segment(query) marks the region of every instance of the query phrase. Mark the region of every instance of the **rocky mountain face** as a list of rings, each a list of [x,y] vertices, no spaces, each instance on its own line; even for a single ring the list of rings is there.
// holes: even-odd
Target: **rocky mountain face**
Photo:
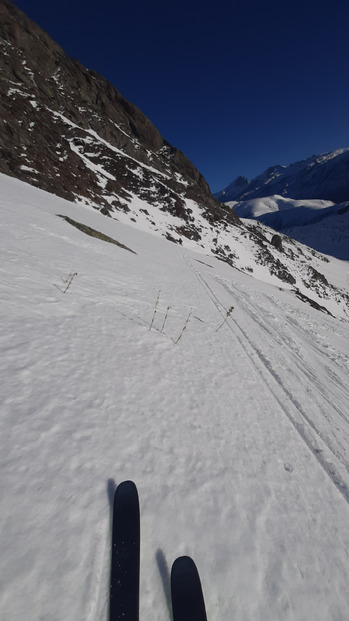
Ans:
[[[269,168],[259,176],[248,182],[246,178],[240,177],[223,190],[215,195],[221,202],[234,201],[243,201],[270,196],[277,195],[294,199],[317,199],[328,200],[338,204],[349,200],[349,147],[319,156],[313,156],[305,160],[294,163],[288,166],[274,166]],[[241,179],[245,179],[245,183],[241,184]]]
[[[2,62],[1,81],[0,154],[0,172],[13,176],[69,200],[81,200],[109,214],[119,210],[128,211],[135,196],[148,203],[179,217],[182,221],[180,234],[190,238],[198,235],[185,199],[191,199],[199,205],[204,217],[210,221],[221,220],[234,224],[238,221],[234,213],[221,207],[220,203],[212,196],[207,182],[185,155],[165,141],[156,128],[138,108],[126,100],[107,80],[69,57],[42,29],[6,0],[0,0],[0,38]]]
[[[221,204],[211,193],[207,182],[185,155],[169,144],[138,108],[129,102],[105,79],[69,57],[48,35],[7,0],[0,0],[0,43],[1,61],[0,88],[0,172],[81,205],[80,230],[84,230],[84,206],[95,208],[102,214],[191,248],[205,255],[213,255],[250,276],[290,290],[320,310],[349,319],[349,297],[337,282],[333,285],[329,278],[333,273],[324,257],[289,240],[258,223],[243,223],[229,206]],[[246,186],[246,180],[241,178],[236,185],[240,190]],[[72,223],[66,213],[67,227]],[[104,230],[108,220],[102,218]]]

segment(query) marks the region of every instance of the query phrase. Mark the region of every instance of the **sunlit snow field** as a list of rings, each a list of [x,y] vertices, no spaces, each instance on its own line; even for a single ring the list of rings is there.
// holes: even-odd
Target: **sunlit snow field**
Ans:
[[[349,617],[349,411],[349,323],[319,312],[274,285],[257,280],[205,254],[175,244],[1,175],[1,308],[0,521],[0,617],[12,621],[107,621],[111,498],[115,484],[129,478],[137,483],[141,505],[141,621],[170,620],[168,571],[177,555],[188,554],[194,558],[201,576],[209,621],[347,621]],[[113,237],[137,254],[86,235],[55,215],[65,214]],[[346,282],[349,263],[335,262],[339,281]]]

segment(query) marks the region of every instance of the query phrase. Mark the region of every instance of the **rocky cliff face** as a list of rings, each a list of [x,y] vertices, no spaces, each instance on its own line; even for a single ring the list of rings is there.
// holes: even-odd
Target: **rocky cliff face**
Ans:
[[[183,220],[180,235],[195,236],[195,227],[186,200],[191,199],[198,204],[205,219],[212,222],[222,220],[233,224],[239,221],[234,213],[222,207],[212,195],[206,181],[184,154],[166,142],[154,126],[137,107],[129,102],[105,79],[69,57],[42,29],[6,0],[0,0],[0,46],[2,59],[1,84],[0,145],[0,172],[16,177],[69,200],[81,200],[110,215],[117,210],[128,211],[135,197]]]

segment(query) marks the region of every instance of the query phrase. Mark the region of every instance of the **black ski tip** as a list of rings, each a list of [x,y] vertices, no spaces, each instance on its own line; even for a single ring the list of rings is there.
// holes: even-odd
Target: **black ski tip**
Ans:
[[[139,621],[139,574],[140,552],[140,524],[139,501],[137,488],[133,481],[124,481],[117,486],[114,497],[111,560],[110,595],[110,612],[109,617],[110,621]]]
[[[127,480],[120,483],[116,486],[116,491],[120,492],[131,491],[139,493],[137,491],[137,489],[136,484],[131,480]]]
[[[137,503],[139,502],[138,497],[138,491],[136,486],[134,482],[130,480],[126,480],[128,481],[124,481],[117,485],[114,496],[114,509],[117,502],[118,503],[126,503],[130,502]]]
[[[187,570],[192,571],[198,572],[197,568],[194,561],[191,557],[187,556],[183,556],[176,558],[172,566],[172,573],[182,572]]]
[[[132,481],[123,481],[117,485],[115,489],[115,493],[119,493],[117,494],[123,493],[123,494],[127,492],[129,493],[131,492],[138,495],[137,487],[135,483]]]
[[[125,480],[117,485],[117,488],[122,487],[120,486],[127,487],[136,487],[136,484],[131,480]]]
[[[197,568],[192,558],[188,556],[177,557],[173,564],[171,572],[171,588],[173,615],[174,621],[207,621],[205,606],[201,583]]]
[[[138,493],[136,485],[133,481],[124,481],[117,486],[115,491],[113,507],[113,528],[114,532],[113,539],[134,539],[139,540],[140,534],[140,527],[139,523],[140,517],[140,510]]]

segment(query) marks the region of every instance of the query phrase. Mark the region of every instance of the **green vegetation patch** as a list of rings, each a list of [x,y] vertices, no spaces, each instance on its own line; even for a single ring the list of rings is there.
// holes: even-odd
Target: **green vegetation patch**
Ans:
[[[64,215],[58,214],[58,216],[66,221],[70,224],[78,229],[88,235],[106,242],[108,242],[116,245],[135,254],[137,254],[133,250],[122,244],[116,240],[88,226],[78,222]]]

